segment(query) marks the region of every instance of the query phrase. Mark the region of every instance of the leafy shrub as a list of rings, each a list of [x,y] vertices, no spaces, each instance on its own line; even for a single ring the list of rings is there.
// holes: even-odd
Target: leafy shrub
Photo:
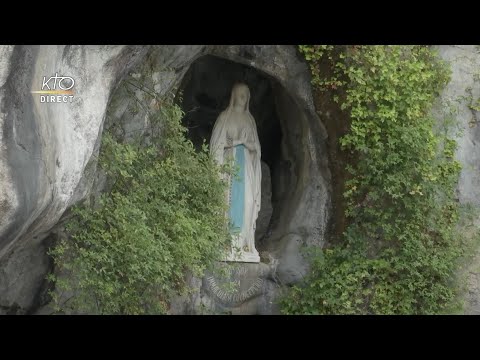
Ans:
[[[453,158],[457,143],[444,133],[434,131],[435,121],[430,114],[432,103],[449,79],[449,70],[430,48],[423,46],[356,46],[336,47],[316,45],[299,47],[309,61],[313,76],[313,83],[320,92],[331,95],[341,108],[349,114],[350,131],[340,139],[342,150],[354,154],[355,161],[347,169],[351,176],[345,183],[346,216],[348,221],[342,245],[325,250],[321,255],[313,256],[311,273],[302,284],[294,287],[282,301],[283,311],[288,314],[431,314],[440,312],[451,304],[455,296],[452,280],[458,259],[462,254],[464,247],[462,236],[457,231],[458,205],[454,195],[461,165]],[[319,68],[326,65],[329,70],[323,75]]]
[[[182,113],[179,107],[168,101],[150,116],[151,129],[148,144],[139,140],[128,143],[118,140],[109,132],[104,132],[98,165],[107,173],[110,185],[96,206],[78,206],[73,211],[74,215],[67,227],[70,238],[59,243],[51,252],[61,276],[50,275],[50,279],[56,282],[55,300],[59,310],[73,309],[81,312],[105,314],[127,314],[166,313],[171,296],[181,293],[185,288],[184,278],[187,270],[198,276],[220,256],[220,251],[228,245],[226,228],[224,224],[224,184],[218,175],[219,169],[211,160],[206,145],[200,152],[196,152],[193,145],[185,136],[186,129],[181,126]],[[69,302],[63,302],[61,294],[73,294]]]

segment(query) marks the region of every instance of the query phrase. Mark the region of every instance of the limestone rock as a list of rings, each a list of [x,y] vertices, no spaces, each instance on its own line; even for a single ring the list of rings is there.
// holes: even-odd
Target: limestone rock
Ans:
[[[289,285],[300,281],[306,274],[308,270],[308,263],[302,252],[303,239],[299,235],[293,234],[289,234],[280,240],[280,246],[276,256],[278,260],[277,273],[277,278],[282,285]]]
[[[452,71],[451,80],[441,95],[436,110],[437,116],[444,117],[453,114],[458,122],[458,127],[461,131],[457,137],[458,148],[456,156],[463,166],[458,186],[459,201],[464,204],[470,203],[480,208],[480,111],[478,111],[480,104],[480,47],[472,45],[453,45],[451,46],[438,46],[437,49],[441,57],[449,63]]]
[[[330,198],[329,173],[325,148],[326,132],[313,107],[308,67],[293,46],[280,45],[148,46],[70,46],[0,46],[0,306],[3,312],[14,311],[24,313],[30,311],[40,290],[49,266],[44,240],[67,209],[84,198],[91,192],[97,177],[95,156],[98,152],[107,109],[131,129],[135,130],[144,119],[124,113],[120,105],[125,98],[116,90],[121,81],[130,74],[146,72],[149,67],[154,69],[152,76],[153,86],[164,93],[179,84],[192,63],[204,55],[210,55],[248,66],[272,79],[273,92],[284,136],[279,150],[285,165],[272,170],[272,178],[282,178],[282,185],[274,195],[277,210],[272,237],[278,239],[289,233],[299,234],[307,243],[320,246],[324,243]],[[43,77],[56,74],[72,77],[75,81],[73,103],[41,104],[38,94],[30,93],[40,89]]]
[[[91,157],[101,131],[105,112],[111,92],[123,74],[148,48],[143,47],[107,46],[16,46],[1,48],[0,53],[0,204],[2,210],[0,217],[0,305],[9,307],[15,305],[23,309],[30,307],[47,270],[45,250],[41,242],[59,219],[67,207],[84,196],[86,188],[78,188],[86,166]],[[49,77],[56,74],[75,78],[75,100],[71,103],[46,104],[40,102],[40,95],[30,93],[41,89],[43,77]]]
[[[208,278],[192,280],[192,286],[198,290],[195,294],[176,303],[172,313],[198,313],[198,307],[242,314],[271,314],[279,311],[275,300],[282,285],[299,282],[309,269],[301,250],[304,245],[323,246],[330,212],[331,187],[326,148],[327,133],[313,106],[308,66],[292,45],[225,45],[97,46],[0,46],[0,313],[28,313],[37,302],[43,287],[45,275],[51,266],[46,254],[47,244],[44,240],[66,210],[92,192],[98,193],[105,182],[97,171],[95,157],[100,147],[101,136],[107,112],[110,122],[118,122],[129,132],[140,132],[145,126],[145,113],[131,114],[127,112],[127,96],[119,85],[130,76],[148,76],[150,85],[163,94],[185,82],[185,92],[193,96],[184,102],[188,108],[200,107],[205,125],[199,135],[207,137],[209,123],[215,119],[222,106],[223,86],[238,76],[244,76],[245,81],[252,83],[252,108],[259,123],[260,141],[266,144],[274,137],[270,119],[272,112],[278,116],[278,146],[261,152],[269,159],[262,166],[262,207],[257,224],[257,240],[261,238],[269,226],[271,232],[262,241],[262,264],[248,264],[244,274],[233,278],[247,292],[257,279],[262,279],[262,285],[242,301],[223,305],[209,290]],[[480,96],[480,52],[478,46],[437,46],[440,56],[452,64],[452,79],[439,99],[435,114],[441,118],[455,107],[462,131],[458,138],[459,147],[457,157],[463,166],[458,188],[459,202],[480,207],[480,115],[475,105]],[[75,99],[71,104],[44,104],[30,91],[39,90],[43,76],[51,76],[56,73],[75,78]],[[478,310],[478,286],[472,286],[469,297],[472,309]],[[220,69],[213,78],[206,78],[215,68]],[[221,75],[231,70],[231,78]],[[207,59],[204,54],[218,60]]]
[[[266,233],[269,225],[273,210],[271,199],[272,196],[270,171],[268,166],[263,160],[261,163],[262,172],[261,189],[261,207],[256,223],[256,228],[255,237],[257,241],[263,237]]]
[[[457,120],[456,133],[450,133],[456,137],[458,146],[456,157],[462,166],[460,177],[457,188],[458,198],[461,204],[473,206],[474,211],[478,214],[471,227],[467,229],[464,234],[468,237],[473,237],[476,230],[480,229],[480,98],[480,45],[443,45],[436,47],[441,57],[449,63],[452,72],[451,80],[442,93],[434,110],[440,124],[443,118],[453,117]],[[475,253],[471,255],[467,269],[459,269],[466,278],[466,288],[464,292],[465,308],[465,314],[480,314],[480,249],[476,249]]]

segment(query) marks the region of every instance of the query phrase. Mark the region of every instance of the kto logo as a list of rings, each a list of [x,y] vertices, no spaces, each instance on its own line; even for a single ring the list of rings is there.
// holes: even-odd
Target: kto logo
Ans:
[[[58,72],[55,75],[48,78],[45,75],[43,78],[41,90],[37,91],[32,91],[32,93],[37,94],[41,94],[40,99],[40,103],[62,103],[73,102],[74,95],[72,90],[75,84],[75,80],[71,77],[67,76],[58,76]]]

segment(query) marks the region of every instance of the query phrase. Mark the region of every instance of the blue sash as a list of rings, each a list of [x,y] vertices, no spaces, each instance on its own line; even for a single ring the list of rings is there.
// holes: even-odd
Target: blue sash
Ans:
[[[232,175],[231,190],[231,199],[229,215],[232,226],[231,232],[240,232],[243,226],[244,218],[245,194],[245,146],[241,144],[236,146],[235,147],[235,168],[237,171]]]

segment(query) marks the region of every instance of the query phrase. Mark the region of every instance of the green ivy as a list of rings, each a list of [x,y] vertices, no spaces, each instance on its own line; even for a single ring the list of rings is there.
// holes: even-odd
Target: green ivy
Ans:
[[[211,159],[205,145],[200,152],[196,152],[193,145],[185,136],[186,129],[181,126],[182,110],[170,101],[164,101],[159,110],[150,115],[150,127],[148,141],[136,141],[124,142],[112,135],[114,131],[104,132],[98,166],[107,174],[110,185],[94,206],[86,205],[74,207],[73,216],[67,227],[69,238],[57,245],[51,253],[55,261],[58,276],[50,275],[50,280],[57,282],[54,297],[58,311],[72,310],[82,312],[102,314],[125,314],[166,313],[172,296],[183,293],[186,288],[185,279],[186,271],[198,276],[218,258],[221,250],[229,245],[224,219],[225,209],[223,197],[225,186],[218,175],[219,169]]]
[[[340,139],[342,150],[353,155],[355,161],[349,164],[347,169],[350,175],[345,184],[346,217],[348,221],[342,244],[326,250],[312,259],[311,273],[302,284],[294,287],[282,301],[283,312],[287,314],[435,314],[450,306],[455,297],[455,289],[452,283],[457,261],[465,248],[462,236],[457,231],[458,205],[454,195],[461,165],[453,158],[457,143],[444,133],[435,131],[435,120],[430,114],[434,100],[449,80],[449,69],[428,46],[351,46],[335,47],[323,45],[300,46],[312,70],[312,81],[319,93],[331,97],[349,117],[350,131]]]

